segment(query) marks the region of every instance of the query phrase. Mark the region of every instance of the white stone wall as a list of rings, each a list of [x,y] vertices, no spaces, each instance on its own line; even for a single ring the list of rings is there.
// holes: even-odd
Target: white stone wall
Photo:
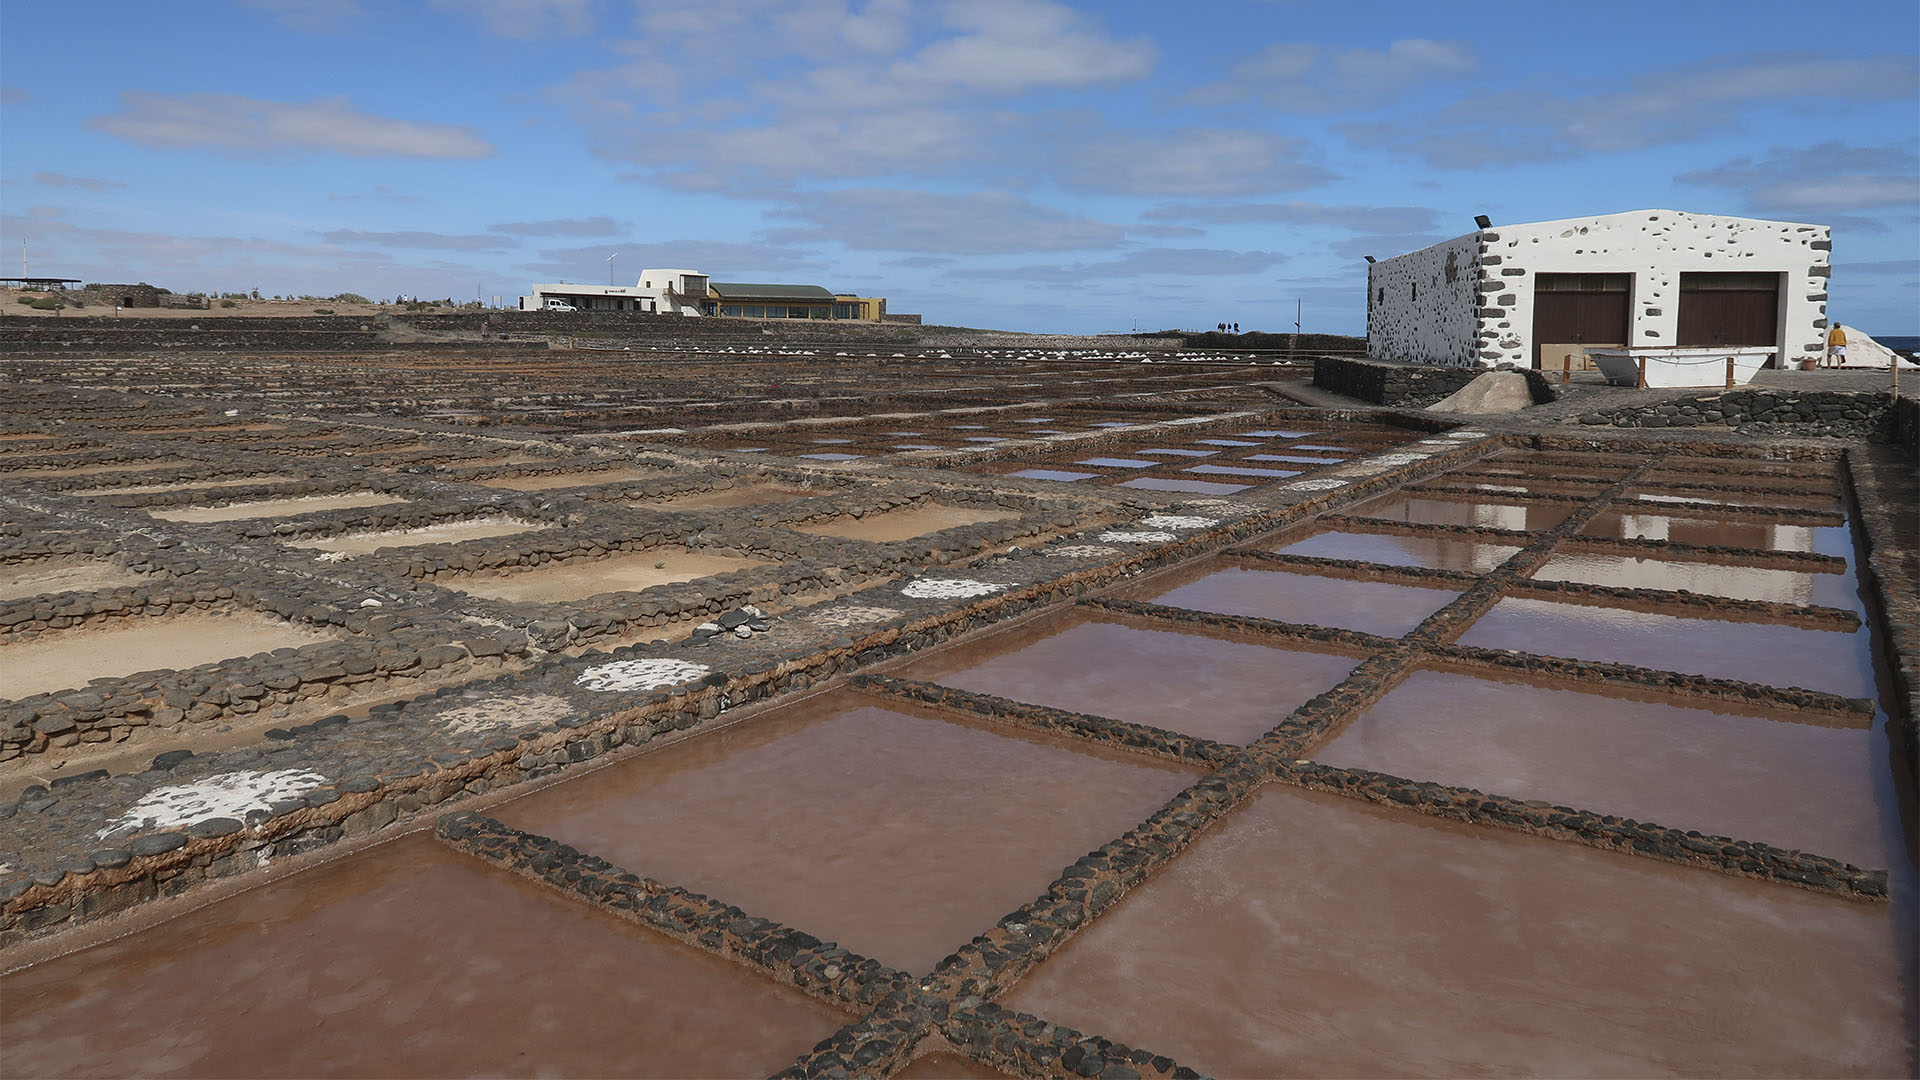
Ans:
[[[687,294],[686,279],[693,276],[700,284],[700,296],[706,295],[707,275],[695,270],[672,268],[668,269],[645,269],[634,286],[606,286],[571,283],[543,283],[532,285],[530,294],[520,297],[521,310],[541,310],[547,298],[556,296],[593,310],[613,310],[601,304],[624,300],[627,310],[698,317],[700,313],[697,299],[680,302],[674,294]]]
[[[1450,365],[1465,365],[1477,362],[1476,321],[1481,246],[1477,234],[1469,234],[1436,245],[1369,265],[1368,353],[1375,358]]]
[[[1369,351],[1374,357],[1445,364],[1532,365],[1533,281],[1538,273],[1626,273],[1632,275],[1629,346],[1676,345],[1681,272],[1756,272],[1781,274],[1780,351],[1784,363],[1824,353],[1831,230],[1824,226],[1654,209],[1546,222],[1498,226],[1369,266]],[[1457,266],[1472,265],[1478,293],[1470,298],[1465,333],[1453,295],[1439,291],[1449,253]],[[1409,285],[1418,282],[1421,295],[1412,300]]]
[[[1533,279],[1537,273],[1632,273],[1629,346],[1676,346],[1681,272],[1753,272],[1781,274],[1781,350],[1786,361],[1823,353],[1830,231],[1826,226],[1688,213],[1658,209],[1492,228],[1479,234],[1484,275],[1481,290],[1479,359],[1487,366],[1509,361],[1526,367],[1532,363]]]

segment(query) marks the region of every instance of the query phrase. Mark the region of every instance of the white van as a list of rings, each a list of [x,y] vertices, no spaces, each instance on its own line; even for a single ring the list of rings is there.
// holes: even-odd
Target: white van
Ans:
[[[563,299],[552,297],[545,299],[544,310],[563,312],[575,312],[579,310]]]

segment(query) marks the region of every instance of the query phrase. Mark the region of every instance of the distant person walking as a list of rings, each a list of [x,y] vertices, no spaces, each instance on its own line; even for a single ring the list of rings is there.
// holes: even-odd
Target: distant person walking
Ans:
[[[1847,338],[1842,325],[1836,322],[1830,330],[1827,339],[1826,362],[1824,366],[1837,369],[1844,365],[1846,356]]]

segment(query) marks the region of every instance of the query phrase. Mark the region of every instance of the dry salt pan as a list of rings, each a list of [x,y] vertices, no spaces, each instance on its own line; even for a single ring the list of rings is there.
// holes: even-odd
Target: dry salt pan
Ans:
[[[709,673],[711,669],[706,665],[670,658],[651,658],[606,663],[588,668],[576,680],[576,684],[591,690],[607,692],[652,689],[674,686],[695,680]]]
[[[151,791],[124,814],[96,834],[100,837],[126,830],[143,830],[184,826],[214,818],[242,818],[253,809],[267,810],[274,802],[298,796],[328,781],[323,775],[307,770],[292,769],[272,771],[240,771],[218,775],[191,783],[164,786]]]
[[[897,617],[900,613],[897,609],[875,606],[850,606],[820,613],[810,617],[817,625],[832,628],[840,628],[885,621]]]
[[[1106,545],[1088,544],[1067,545],[1045,551],[1046,554],[1075,558],[1094,558],[1119,554],[1122,549]]]
[[[1101,533],[1097,539],[1111,543],[1154,543],[1171,541],[1177,538],[1174,533],[1162,531],[1111,531]]]
[[[1211,517],[1158,514],[1143,519],[1139,525],[1152,529],[1171,529],[1175,530],[1207,528],[1219,524],[1219,520]]]
[[[573,706],[563,698],[545,694],[528,694],[508,696],[449,710],[435,718],[440,726],[451,732],[466,733],[511,725],[540,724],[562,719],[572,714]]]
[[[1315,479],[1295,482],[1286,486],[1293,489],[1304,490],[1330,490],[1346,486],[1349,481],[1334,479]]]
[[[903,595],[913,598],[965,598],[987,595],[1009,587],[1005,584],[992,583],[966,579],[922,579],[911,583],[901,590]]]

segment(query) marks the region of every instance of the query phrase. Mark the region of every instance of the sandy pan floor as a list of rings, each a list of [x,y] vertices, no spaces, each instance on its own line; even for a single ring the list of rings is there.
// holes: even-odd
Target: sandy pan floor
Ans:
[[[598,471],[576,472],[536,476],[498,478],[479,481],[484,486],[521,491],[533,491],[594,486],[659,478],[660,473],[656,470],[640,469],[610,469]]]
[[[485,518],[475,520],[451,522],[419,528],[358,533],[309,541],[287,542],[289,547],[312,549],[351,556],[367,554],[383,548],[400,548],[504,536],[549,529],[550,525],[518,521],[504,518]]]
[[[184,490],[215,489],[239,486],[294,482],[304,478],[285,475],[260,475],[220,481],[195,480],[156,484],[90,489],[70,493],[83,496],[95,496],[157,493]]]
[[[675,548],[664,548],[600,559],[574,560],[529,570],[519,570],[464,577],[443,584],[461,592],[515,602],[556,602],[577,600],[602,593],[639,591],[657,585],[690,580],[770,564],[762,560],[698,553]]]
[[[762,485],[706,492],[657,501],[640,499],[630,501],[638,505],[656,509],[679,511],[773,504],[811,497],[817,493]]]
[[[57,592],[98,590],[142,583],[148,579],[111,563],[61,559],[39,561],[0,568],[0,600],[16,599]]]
[[[793,527],[794,531],[815,535],[832,536],[881,542],[904,540],[958,526],[1017,518],[1020,514],[1010,511],[931,505],[867,515],[861,518],[845,517]]]
[[[307,496],[235,503],[224,506],[148,511],[152,516],[173,521],[204,523],[298,514],[330,510],[360,508],[404,502],[400,497],[370,492],[361,492],[352,494]]]
[[[144,671],[187,668],[213,662],[329,640],[333,636],[250,613],[223,616],[194,614],[152,619],[110,620],[98,626],[46,633],[32,639],[0,645],[0,698],[16,699],[42,693],[80,687],[95,678],[122,676]]]

